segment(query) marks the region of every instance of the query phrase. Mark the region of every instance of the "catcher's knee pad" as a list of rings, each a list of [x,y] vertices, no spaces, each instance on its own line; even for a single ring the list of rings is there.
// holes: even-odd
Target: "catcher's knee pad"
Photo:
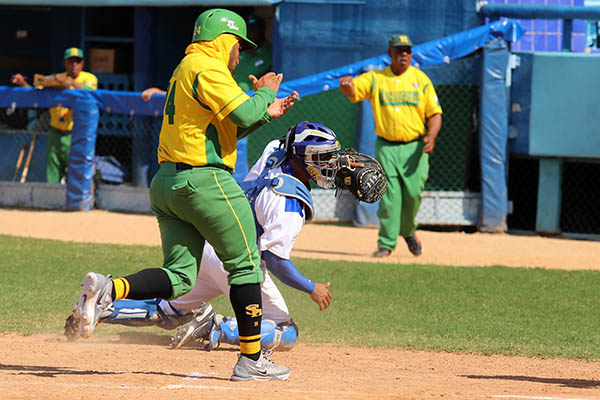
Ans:
[[[101,315],[100,320],[105,323],[113,324],[117,324],[129,326],[152,326],[157,325],[157,320],[159,317],[157,314],[158,305],[161,299],[155,298],[156,299],[144,300],[132,300],[126,299],[113,302],[111,307],[106,312]]]

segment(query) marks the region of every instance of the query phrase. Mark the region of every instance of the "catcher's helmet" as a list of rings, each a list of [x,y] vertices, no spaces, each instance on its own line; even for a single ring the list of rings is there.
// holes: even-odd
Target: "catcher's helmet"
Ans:
[[[305,121],[297,124],[289,128],[284,140],[284,145],[287,157],[297,160],[307,171],[319,187],[326,188],[334,188],[336,168],[333,158],[334,153],[340,150],[340,144],[335,133],[327,127],[319,123],[313,122]]]
[[[192,41],[211,41],[221,34],[228,33],[237,36],[247,42],[254,47],[257,47],[255,43],[248,39],[247,34],[247,28],[246,23],[242,17],[236,13],[229,10],[221,9],[210,9],[200,14],[195,23],[193,37]]]

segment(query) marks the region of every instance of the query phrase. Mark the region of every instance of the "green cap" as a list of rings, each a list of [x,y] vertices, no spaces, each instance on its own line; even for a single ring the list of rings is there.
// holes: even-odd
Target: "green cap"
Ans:
[[[400,34],[396,34],[391,37],[389,41],[389,46],[392,47],[400,46],[401,47],[412,47],[412,43],[408,35]]]
[[[63,59],[67,59],[72,57],[76,57],[82,59],[84,58],[84,54],[82,50],[80,48],[72,47],[65,50]]]
[[[243,18],[236,13],[229,10],[221,9],[210,9],[199,15],[195,23],[193,37],[192,41],[209,41],[213,40],[222,33],[228,33],[237,36],[257,48],[256,44],[247,38],[247,28],[246,23]]]

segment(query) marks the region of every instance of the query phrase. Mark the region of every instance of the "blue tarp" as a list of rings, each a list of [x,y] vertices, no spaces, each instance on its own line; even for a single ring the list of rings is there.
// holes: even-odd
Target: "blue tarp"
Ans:
[[[505,17],[523,19],[571,19],[594,20],[600,19],[600,7],[586,6],[560,5],[516,4],[484,4],[477,13],[492,18],[496,18]]]
[[[413,66],[424,67],[442,64],[467,56],[480,49],[488,42],[500,37],[508,41],[518,41],[525,31],[517,21],[507,20],[498,21],[436,40],[413,46]],[[389,56],[386,54],[370,58],[339,68],[333,69],[303,78],[283,83],[280,87],[278,97],[286,96],[296,89],[301,96],[306,96],[338,88],[340,77],[347,75],[355,76],[368,69],[381,69],[390,64]]]

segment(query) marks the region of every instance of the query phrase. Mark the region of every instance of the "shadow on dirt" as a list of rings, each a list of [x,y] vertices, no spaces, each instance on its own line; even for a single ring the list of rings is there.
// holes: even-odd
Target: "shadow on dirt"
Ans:
[[[83,376],[88,375],[92,376],[105,375],[127,375],[131,374],[136,375],[148,375],[169,377],[191,379],[206,379],[224,381],[229,381],[229,379],[212,376],[190,376],[189,374],[169,373],[157,371],[109,371],[87,370],[80,370],[68,367],[20,365],[0,364],[0,371],[14,371],[14,375],[29,375],[39,377],[48,377],[52,378],[60,376],[71,375],[76,375]]]
[[[489,376],[481,375],[463,375],[463,377],[474,379],[504,380],[524,381],[557,385],[564,387],[588,389],[600,388],[600,380],[571,379],[567,378],[547,378],[531,376],[500,375],[493,375]]]

